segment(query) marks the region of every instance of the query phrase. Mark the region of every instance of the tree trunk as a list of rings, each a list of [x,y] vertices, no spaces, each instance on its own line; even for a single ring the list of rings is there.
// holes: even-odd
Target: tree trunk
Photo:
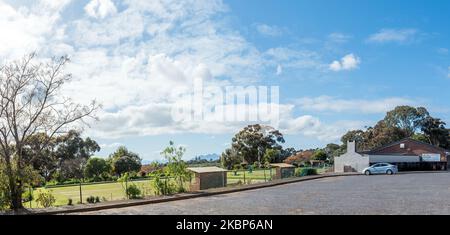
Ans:
[[[24,208],[23,206],[22,199],[22,188],[20,187],[16,184],[15,187],[15,189],[11,191],[11,209],[16,210],[18,210]]]

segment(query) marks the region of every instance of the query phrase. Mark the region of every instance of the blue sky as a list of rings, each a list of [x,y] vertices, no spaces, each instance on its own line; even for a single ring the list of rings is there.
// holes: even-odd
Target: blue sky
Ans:
[[[287,147],[304,148],[319,147],[331,142],[339,143],[339,136],[349,130],[375,124],[389,109],[402,104],[427,107],[433,115],[450,123],[449,91],[450,83],[450,14],[450,3],[446,1],[423,1],[327,0],[303,1],[273,0],[147,1],[116,1],[110,0],[60,1],[43,0],[39,1],[0,1],[0,26],[6,34],[0,40],[3,46],[0,50],[0,60],[9,60],[36,49],[42,57],[58,54],[69,54],[73,60],[66,70],[74,74],[74,81],[62,92],[80,102],[96,99],[105,106],[98,115],[101,120],[85,130],[85,134],[94,137],[102,146],[101,156],[106,156],[123,144],[146,160],[160,159],[159,152],[172,140],[188,148],[187,158],[200,154],[221,153],[229,144],[234,133],[242,127],[243,123],[191,123],[184,125],[170,121],[168,110],[174,101],[169,98],[172,87],[187,86],[191,76],[204,76],[208,83],[218,85],[264,85],[280,87],[280,104],[286,111],[281,114]]]

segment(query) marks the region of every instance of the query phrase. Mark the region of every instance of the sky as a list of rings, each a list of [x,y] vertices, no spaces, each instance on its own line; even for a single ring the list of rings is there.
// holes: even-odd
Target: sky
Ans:
[[[317,0],[311,1],[269,0],[189,0],[183,1],[161,0],[144,1],[86,0],[62,0],[12,1],[0,0],[0,62],[3,64],[36,50],[41,59],[68,54],[72,61],[64,70],[73,75],[73,80],[65,85],[61,93],[81,103],[87,103],[94,99],[103,105],[97,114],[99,121],[91,121],[89,127],[85,127],[83,134],[96,140],[103,149],[95,155],[106,157],[122,144],[138,154],[146,161],[161,159],[160,152],[171,140],[187,148],[186,159],[203,154],[220,153],[229,146],[233,135],[247,124],[256,122],[207,122],[203,121],[177,122],[171,114],[172,106],[180,99],[172,94],[175,88],[190,89],[194,78],[201,78],[204,84],[212,86],[279,86],[279,128],[285,136],[285,146],[300,149],[321,147],[328,143],[339,143],[341,135],[350,130],[372,126],[397,105],[425,106],[432,115],[450,123],[449,91],[450,83],[450,1]]]

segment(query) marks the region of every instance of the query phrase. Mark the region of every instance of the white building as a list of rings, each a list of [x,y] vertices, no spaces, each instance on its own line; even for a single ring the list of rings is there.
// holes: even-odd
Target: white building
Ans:
[[[383,162],[390,163],[396,165],[399,170],[446,170],[448,167],[448,159],[449,153],[445,149],[426,143],[408,138],[382,146],[369,151],[357,151],[355,142],[348,142],[347,147],[347,152],[340,156],[334,158],[334,172],[361,172],[364,168],[376,163]]]

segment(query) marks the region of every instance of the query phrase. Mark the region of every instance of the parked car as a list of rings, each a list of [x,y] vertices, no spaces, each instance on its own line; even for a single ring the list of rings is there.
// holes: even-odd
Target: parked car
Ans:
[[[387,163],[377,163],[375,164],[364,169],[363,169],[362,173],[366,175],[377,174],[386,174],[391,175],[399,172],[397,166]]]

